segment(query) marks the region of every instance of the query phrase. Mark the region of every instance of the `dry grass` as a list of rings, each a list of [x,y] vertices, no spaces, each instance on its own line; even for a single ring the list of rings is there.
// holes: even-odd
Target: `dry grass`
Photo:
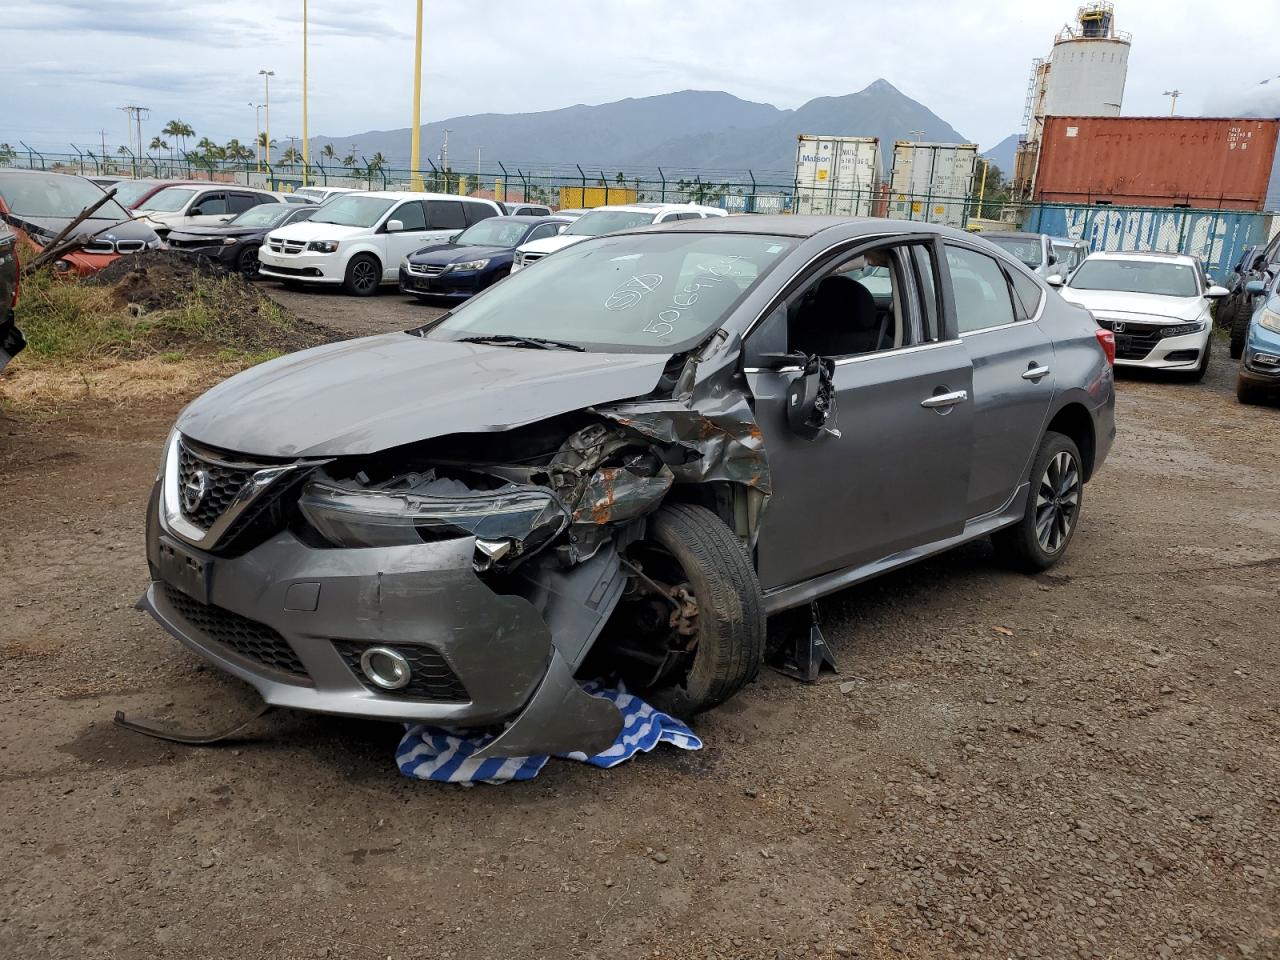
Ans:
[[[75,365],[15,361],[0,379],[0,400],[16,408],[38,411],[51,411],[85,401],[111,405],[123,405],[143,400],[158,400],[195,395],[222,379],[252,364],[253,360],[248,358],[225,359],[213,356],[175,358],[169,353],[136,360],[102,359]]]

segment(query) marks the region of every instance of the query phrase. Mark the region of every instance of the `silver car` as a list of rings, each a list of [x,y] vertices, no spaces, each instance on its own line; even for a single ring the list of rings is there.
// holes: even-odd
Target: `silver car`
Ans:
[[[1003,555],[1030,571],[1058,562],[1079,525],[1085,487],[1115,438],[1111,335],[1012,257],[979,237],[932,224],[832,217],[756,216],[682,221],[582,241],[416,329],[325,346],[271,361],[226,380],[186,408],[171,434],[148,512],[147,550],[151,580],[141,604],[189,649],[253,685],[269,703],[336,714],[498,731],[484,757],[595,749],[613,741],[622,721],[612,703],[582,693],[578,680],[615,672],[657,704],[684,716],[722,703],[754,678],[765,657],[765,618],[969,540],[990,535]]]

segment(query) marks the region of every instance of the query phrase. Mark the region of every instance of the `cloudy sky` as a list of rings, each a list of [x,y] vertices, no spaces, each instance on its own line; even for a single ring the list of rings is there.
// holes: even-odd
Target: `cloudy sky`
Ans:
[[[853,93],[882,76],[986,148],[1019,129],[1031,59],[1046,54],[1057,29],[1075,12],[1078,0],[892,0],[884,3],[741,0],[729,4],[699,0],[541,0],[531,3],[426,0],[423,121],[481,112],[524,112],[688,89],[717,89],[790,109],[813,97]],[[57,150],[98,143],[103,129],[110,144],[126,142],[124,103],[151,107],[145,140],[176,116],[221,143],[232,136],[251,143],[263,84],[258,69],[272,69],[272,138],[301,135],[301,0],[0,0],[0,89],[5,90],[0,140]],[[1125,114],[1167,114],[1166,89],[1180,89],[1179,114],[1233,113],[1250,104],[1280,115],[1280,77],[1260,88],[1259,82],[1280,73],[1272,29],[1259,29],[1257,4],[1206,4],[1179,0],[1116,0],[1118,26],[1134,35],[1124,106]],[[404,127],[410,123],[414,0],[310,0],[310,133],[338,138],[366,130]]]

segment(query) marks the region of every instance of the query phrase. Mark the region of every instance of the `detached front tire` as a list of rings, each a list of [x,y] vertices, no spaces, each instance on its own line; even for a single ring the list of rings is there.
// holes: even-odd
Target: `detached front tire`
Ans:
[[[679,568],[696,603],[696,629],[693,661],[684,675],[645,692],[645,697],[659,709],[684,718],[722,704],[757,676],[763,659],[765,639],[765,616],[761,589],[750,557],[742,542],[715,513],[698,505],[670,504],[657,511],[650,520],[646,540],[665,551]]]
[[[992,535],[992,541],[998,553],[1014,566],[1027,572],[1047,570],[1061,559],[1078,525],[1084,490],[1083,467],[1078,448],[1072,439],[1057,432],[1046,432],[1031,470],[1031,486],[1023,518],[1016,524]]]

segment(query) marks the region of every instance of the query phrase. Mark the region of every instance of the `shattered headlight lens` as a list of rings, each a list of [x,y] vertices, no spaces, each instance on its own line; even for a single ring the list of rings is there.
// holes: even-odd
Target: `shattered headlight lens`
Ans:
[[[455,272],[472,271],[483,270],[491,261],[487,258],[453,264],[450,269]]]
[[[566,527],[570,518],[558,499],[547,489],[513,486],[491,491],[468,491],[463,484],[444,483],[442,491],[394,491],[354,489],[316,480],[303,489],[298,506],[317,532],[335,546],[350,548],[407,545],[472,536],[489,544],[509,542],[511,548],[496,552],[515,558],[543,545]]]

